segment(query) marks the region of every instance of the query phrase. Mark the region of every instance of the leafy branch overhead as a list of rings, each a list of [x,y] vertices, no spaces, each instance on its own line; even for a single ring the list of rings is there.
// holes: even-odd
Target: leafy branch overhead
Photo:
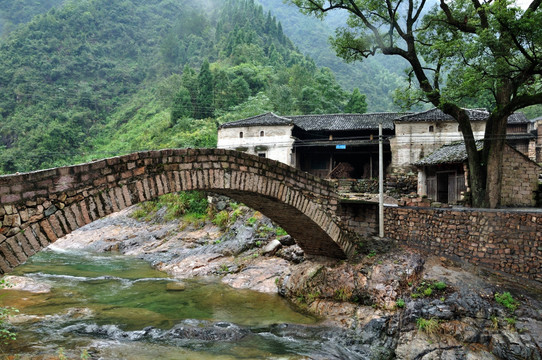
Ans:
[[[509,115],[528,106],[542,104],[542,37],[540,0],[533,0],[525,10],[507,0],[472,0],[436,1],[390,0],[384,1],[362,0],[288,0],[307,14],[323,17],[330,11],[347,11],[349,17],[344,27],[338,29],[332,43],[338,55],[349,61],[362,60],[377,53],[401,57],[409,63],[407,71],[410,87],[398,92],[398,97],[406,101],[407,106],[417,102],[428,102],[454,117],[458,122],[466,143],[474,206],[498,206],[500,195],[500,171],[506,131],[506,122]],[[483,150],[478,153],[468,113],[463,109],[474,103],[485,103],[490,113],[485,132]]]

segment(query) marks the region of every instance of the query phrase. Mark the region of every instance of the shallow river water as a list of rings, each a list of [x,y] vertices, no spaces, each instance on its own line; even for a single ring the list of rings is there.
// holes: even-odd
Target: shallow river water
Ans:
[[[25,276],[51,286],[51,292],[40,294],[11,290],[2,291],[1,304],[19,309],[19,320],[25,319],[13,328],[18,334],[17,341],[9,346],[2,346],[4,354],[18,354],[19,358],[48,359],[63,353],[68,359],[79,359],[83,351],[96,359],[300,359],[357,358],[354,350],[341,343],[345,338],[341,330],[319,326],[316,319],[295,311],[280,296],[250,291],[233,289],[222,284],[217,280],[191,280],[181,283],[153,269],[144,261],[124,256],[46,250],[32,257],[25,265],[18,267],[12,275]],[[180,285],[184,290],[171,290]]]

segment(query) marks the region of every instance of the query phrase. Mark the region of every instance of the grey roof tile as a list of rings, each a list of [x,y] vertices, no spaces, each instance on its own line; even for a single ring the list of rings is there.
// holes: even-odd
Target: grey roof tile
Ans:
[[[383,129],[394,130],[394,125],[393,120],[405,114],[403,113],[371,113],[369,114],[334,114],[312,115],[285,116],[293,121],[296,126],[306,131],[342,131],[378,129],[379,123],[383,122]]]
[[[446,114],[439,109],[435,108],[429,110],[403,116],[395,120],[398,122],[417,122],[415,121],[423,122],[456,121],[452,116]],[[485,121],[489,116],[489,112],[485,109],[466,109],[470,117],[471,121]],[[523,113],[517,112],[509,116],[508,120],[508,124],[521,124],[530,122]]]
[[[448,164],[461,163],[467,160],[467,154],[465,144],[464,142],[456,142],[456,143],[445,145],[435,151],[417,162],[413,165],[420,166],[424,166],[442,164]],[[483,141],[477,141],[476,143],[478,151],[483,148]]]
[[[427,121],[456,121],[452,116],[446,114],[439,109],[434,108],[429,110],[407,115],[401,117],[396,120],[397,121],[413,122],[418,121],[422,122]],[[482,121],[488,119],[489,113],[484,109],[467,109],[470,118],[474,121]]]
[[[252,126],[265,126],[288,125],[292,125],[292,120],[277,115],[271,112],[263,114],[244,119],[231,122],[220,125],[219,128],[230,128]]]

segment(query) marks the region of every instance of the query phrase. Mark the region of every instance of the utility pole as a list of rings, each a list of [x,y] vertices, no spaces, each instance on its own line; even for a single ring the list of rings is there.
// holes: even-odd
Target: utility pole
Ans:
[[[380,122],[379,127],[379,237],[382,238],[384,237],[384,200],[383,191],[384,176],[383,153],[383,137],[382,122]]]

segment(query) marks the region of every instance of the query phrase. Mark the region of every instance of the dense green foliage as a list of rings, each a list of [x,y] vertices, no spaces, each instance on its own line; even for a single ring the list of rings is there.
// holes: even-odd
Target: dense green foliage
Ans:
[[[15,29],[16,25],[30,21],[36,15],[44,13],[53,7],[60,5],[67,0],[0,0],[0,37]]]
[[[280,23],[251,0],[210,0],[206,2],[191,0],[134,0],[130,1],[80,0],[67,2],[62,6],[34,18],[10,33],[0,45],[0,171],[6,173],[61,165],[133,151],[167,147],[207,147],[216,145],[216,127],[218,123],[270,111],[286,114],[343,112],[351,95],[342,90],[329,69],[319,69],[313,61],[304,57],[284,34]]]
[[[404,70],[408,64],[400,59],[387,57],[381,55],[368,59],[361,63],[350,64],[336,56],[327,39],[334,34],[336,27],[343,26],[347,17],[346,13],[332,12],[322,21],[314,18],[304,16],[296,8],[284,3],[283,0],[256,0],[271,10],[284,25],[284,31],[301,50],[312,58],[318,66],[324,66],[330,68],[344,88],[350,90],[357,88],[365,95],[366,93],[369,112],[398,110],[398,106],[393,103],[393,93],[396,88],[404,85]]]
[[[208,204],[206,195],[204,193],[196,191],[191,191],[189,192],[183,192],[166,194],[159,197],[155,200],[146,202],[139,204],[138,209],[132,212],[130,216],[136,219],[149,221],[157,217],[157,213],[161,209],[165,208],[165,212],[160,220],[163,221],[169,221],[180,218],[184,216],[203,216],[207,215],[208,209]]]

